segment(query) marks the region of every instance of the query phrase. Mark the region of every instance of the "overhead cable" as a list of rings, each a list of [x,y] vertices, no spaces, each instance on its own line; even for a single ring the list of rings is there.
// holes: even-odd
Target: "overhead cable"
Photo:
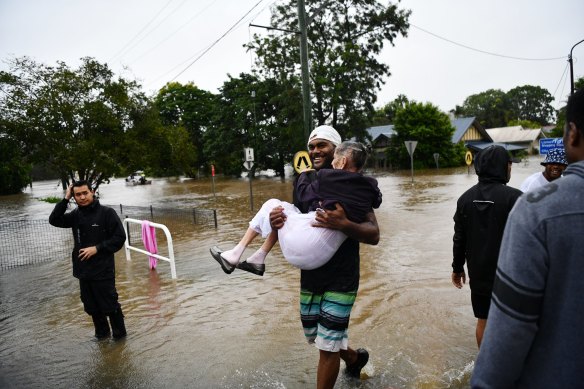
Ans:
[[[199,55],[191,62],[180,72],[174,77],[169,81],[173,81],[181,75],[209,51],[226,36],[234,29],[239,25],[241,21],[251,13],[263,0],[260,0],[248,11],[234,24],[222,35],[215,41],[209,46]]]
[[[134,41],[136,39],[142,34],[142,32],[146,30],[170,4],[173,0],[169,0],[155,15],[151,20],[147,22],[141,30],[117,52],[112,56],[108,62],[111,62],[128,48]]]
[[[489,55],[505,58],[524,61],[550,61],[563,59],[567,59],[567,56],[558,57],[550,58],[533,58],[519,57],[500,54],[478,49],[465,45],[443,37],[436,34],[420,27],[410,23],[411,26],[421,31],[440,39],[458,46],[474,51]]]

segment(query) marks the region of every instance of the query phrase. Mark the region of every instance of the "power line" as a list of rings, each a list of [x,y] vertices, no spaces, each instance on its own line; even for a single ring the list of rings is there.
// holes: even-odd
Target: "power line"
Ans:
[[[201,58],[209,51],[226,36],[234,29],[238,26],[240,22],[252,12],[263,0],[260,0],[248,11],[233,25],[222,35],[208,47],[199,55],[186,67],[174,77],[169,81],[173,81],[186,71],[188,69]]]
[[[194,15],[184,23],[163,39],[149,49],[148,49],[138,56],[129,62],[130,64],[134,63],[148,54],[157,48],[162,44],[175,35],[186,26],[189,24],[199,16],[204,13],[207,9],[219,0],[214,0],[208,4],[199,12]]]
[[[556,60],[565,59],[568,57],[566,56],[550,58],[532,58],[518,57],[500,54],[478,49],[465,45],[443,37],[436,34],[420,27],[410,23],[411,26],[421,31],[440,39],[458,46],[474,51],[489,55],[505,58],[524,61],[549,61]]]
[[[133,42],[141,33],[147,29],[170,4],[174,0],[169,0],[155,15],[151,20],[147,22],[141,30],[117,52],[112,56],[108,62],[111,62],[122,53],[126,50],[126,48],[130,46]]]
[[[134,47],[135,47],[140,43],[153,32],[165,21],[173,14],[181,8],[187,0],[183,0],[182,2],[163,18],[158,22],[158,24],[151,29],[145,34],[127,50],[125,52],[129,51]]]
[[[563,81],[568,69],[569,65],[568,62],[565,67],[559,82],[555,90],[553,95],[554,99],[555,101],[556,99],[556,94],[559,88]],[[563,92],[563,86],[562,88],[562,94]],[[565,81],[564,84],[565,86]]]

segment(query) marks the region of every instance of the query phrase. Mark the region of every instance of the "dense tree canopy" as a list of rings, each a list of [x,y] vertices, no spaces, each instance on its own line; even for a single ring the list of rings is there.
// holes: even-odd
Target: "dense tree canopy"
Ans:
[[[563,135],[565,123],[566,115],[566,107],[565,105],[558,110],[557,121],[555,127],[550,134],[551,137],[562,137]],[[575,90],[584,89],[584,77],[581,77],[574,81],[574,86]],[[566,103],[568,98],[566,97]]]
[[[159,91],[155,99],[163,125],[175,127],[171,132],[180,133],[176,127],[183,127],[187,132],[188,137],[175,138],[174,142],[186,141],[190,144],[174,144],[173,153],[179,152],[189,152],[188,160],[186,155],[181,157],[181,161],[176,160],[179,156],[173,155],[174,159],[187,175],[194,177],[198,167],[205,162],[203,150],[204,144],[203,135],[210,125],[215,114],[217,97],[211,93],[201,89],[191,83],[184,85],[174,82],[166,85]]]
[[[30,162],[46,164],[60,173],[63,180],[74,179],[89,179],[95,188],[121,170],[120,157],[125,151],[122,147],[125,130],[132,126],[131,113],[144,107],[145,99],[136,83],[122,78],[115,78],[113,73],[107,66],[89,58],[83,58],[79,69],[70,69],[64,62],[58,62],[56,68],[39,64],[28,58],[9,60],[10,72],[0,72],[0,108],[4,130],[9,137],[22,145],[24,155]]]
[[[537,86],[526,85],[513,88],[506,93],[497,89],[492,89],[476,94],[467,97],[462,106],[457,106],[454,113],[459,116],[475,116],[480,123],[486,128],[507,127],[511,121],[519,122],[524,121],[538,123],[537,127],[541,127],[552,123],[555,119],[555,111],[552,106],[553,98],[547,90]]]
[[[374,116],[371,121],[371,125],[376,126],[382,125],[393,124],[396,114],[399,109],[403,109],[410,102],[406,96],[402,94],[400,94],[392,101],[388,103],[379,109],[375,110]]]
[[[298,103],[301,99],[299,90],[294,83],[286,80],[269,78],[261,79],[254,75],[241,73],[238,79],[232,77],[222,86],[215,123],[205,134],[205,154],[211,163],[216,164],[219,170],[228,174],[238,174],[241,170],[244,146],[254,148],[256,168],[276,170],[278,174],[283,175],[285,163],[290,161],[295,151],[304,148],[302,138],[302,114],[301,107]]]
[[[313,117],[316,124],[331,124],[340,131],[344,138],[355,136],[363,140],[368,120],[373,114],[376,93],[390,74],[389,67],[386,63],[380,61],[378,56],[386,43],[392,44],[397,35],[407,35],[409,11],[401,10],[394,4],[384,5],[375,0],[314,0],[306,2],[309,19],[307,30]],[[254,50],[258,57],[258,72],[280,80],[294,74],[299,79],[299,51],[298,38],[295,34],[285,33],[262,38],[256,35],[249,48]],[[272,14],[271,26],[297,31],[298,23],[296,0],[290,0],[275,7]]]
[[[507,95],[502,91],[498,89],[489,89],[487,91],[472,95],[466,98],[461,108],[457,105],[456,114],[460,116],[473,116],[486,128],[494,128],[506,126],[510,118],[510,103]]]
[[[506,92],[510,103],[511,119],[524,120],[539,123],[540,127],[554,122],[555,118],[555,111],[552,106],[553,96],[545,89],[538,86],[525,85],[514,88]]]
[[[417,141],[414,157],[415,167],[427,168],[435,166],[434,153],[439,153],[440,166],[459,166],[464,159],[464,152],[461,145],[452,144],[452,136],[455,130],[450,121],[449,117],[435,106],[429,103],[421,103],[413,102],[405,105],[403,109],[398,109],[395,115],[394,130],[398,133],[392,140],[392,145],[388,156],[392,163],[403,168],[410,166],[410,157],[404,145],[404,141]]]
[[[19,143],[5,135],[6,136],[0,136],[0,195],[14,194],[18,193],[31,182],[30,172],[31,168],[22,155],[20,150]]]

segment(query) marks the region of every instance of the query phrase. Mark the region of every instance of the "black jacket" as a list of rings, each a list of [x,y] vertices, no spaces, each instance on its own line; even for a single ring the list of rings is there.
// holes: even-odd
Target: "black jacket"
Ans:
[[[74,243],[74,247],[72,253],[73,275],[80,279],[98,280],[111,278],[115,278],[115,268],[114,253],[123,247],[126,237],[122,223],[114,210],[100,205],[98,200],[85,207],[79,207],[69,213],[65,213],[68,201],[64,199],[54,207],[54,209],[49,218],[49,223],[55,227],[66,228],[72,228]],[[84,261],[79,260],[79,249],[96,246],[98,252],[94,256]]]
[[[357,291],[359,286],[360,270],[359,241],[347,238],[328,262],[319,268],[311,270],[301,270],[301,288],[316,293],[323,293],[327,291],[348,292]],[[298,191],[299,186],[310,184],[316,177],[315,172],[308,174],[303,174],[297,177],[294,183],[294,190],[293,194],[294,204],[303,214],[314,208],[314,198],[303,195],[302,190]],[[365,190],[369,195],[366,201],[368,211],[372,211],[371,206],[378,207],[381,202],[381,193],[378,189],[376,180],[360,176],[359,180],[362,186],[359,191]],[[323,199],[341,199],[340,193],[325,185],[325,187],[321,186],[319,191]],[[342,171],[326,169],[321,169],[319,173],[325,171],[332,172],[332,177],[340,178],[335,185],[336,189],[343,179]],[[350,196],[346,195],[344,200],[351,201]],[[345,202],[345,207],[349,204]]]
[[[317,207],[335,210],[335,203],[340,203],[346,212],[347,218],[356,223],[364,222],[368,213],[372,212],[372,208],[379,208],[382,201],[382,195],[376,179],[357,173],[336,169],[320,169],[314,178],[313,172],[300,174],[295,187],[296,201],[309,204],[309,211],[315,211]]]
[[[520,190],[506,186],[508,179],[508,165],[510,161],[507,151],[499,146],[492,146],[478,153],[475,163],[475,169],[480,181],[468,190],[458,199],[456,212],[454,216],[453,259],[453,272],[460,273],[464,271],[464,265],[466,260],[469,276],[469,284],[473,293],[490,296],[492,289],[502,237],[508,216],[516,201],[522,193]]]

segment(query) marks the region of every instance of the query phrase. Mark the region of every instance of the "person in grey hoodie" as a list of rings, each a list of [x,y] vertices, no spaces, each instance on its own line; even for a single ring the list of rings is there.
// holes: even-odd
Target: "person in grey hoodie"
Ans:
[[[489,310],[492,289],[500,246],[507,218],[516,201],[522,192],[506,185],[510,178],[512,158],[502,146],[493,145],[479,152],[475,159],[475,169],[479,182],[468,190],[458,199],[456,212],[454,216],[453,259],[452,283],[460,289],[466,281],[464,266],[466,261],[469,274],[469,283],[471,291],[471,301],[474,315],[477,319],[476,332],[477,346],[480,347]]]
[[[522,196],[509,216],[503,239],[493,292],[491,309],[483,343],[478,355],[471,381],[472,388],[573,388],[582,387],[584,380],[584,259],[584,88],[569,97],[566,113],[566,124],[563,139],[568,165],[563,177]]]

